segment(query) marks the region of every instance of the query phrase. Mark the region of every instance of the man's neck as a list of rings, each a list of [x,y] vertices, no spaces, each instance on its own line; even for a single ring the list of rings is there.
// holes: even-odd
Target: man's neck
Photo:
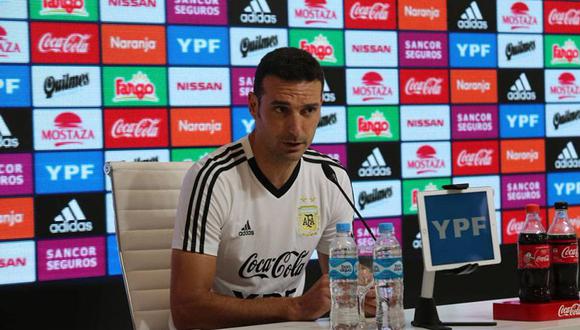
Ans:
[[[255,136],[253,132],[248,137],[253,154],[259,169],[273,186],[279,189],[286,184],[298,164],[298,161],[284,161],[273,159],[269,157],[267,151],[261,148],[260,145],[255,143]]]

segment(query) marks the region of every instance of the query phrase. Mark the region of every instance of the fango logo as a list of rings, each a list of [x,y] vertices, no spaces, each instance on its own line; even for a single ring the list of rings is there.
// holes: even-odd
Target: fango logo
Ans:
[[[140,71],[139,71],[129,80],[127,80],[123,77],[119,77],[115,79],[115,96],[112,101],[116,102],[133,101],[137,100],[141,101],[157,102],[159,99],[156,94],[156,87],[150,80],[147,75]]]
[[[309,42],[309,41],[305,39],[300,39],[299,44],[300,48],[308,52],[320,61],[323,62],[336,63],[337,61],[334,48],[329,42],[327,38],[324,35],[320,34],[315,37],[313,42]]]
[[[384,137],[389,138],[393,136],[390,129],[390,123],[386,119],[383,113],[379,111],[375,111],[368,119],[363,116],[358,116],[357,121],[357,131],[356,138],[377,137]]]
[[[559,38],[555,38],[550,42],[547,40],[551,45],[551,60],[549,64],[556,65],[562,64],[566,65],[573,64],[577,65],[580,64],[580,52],[575,41],[571,37],[560,41]]]
[[[85,0],[41,0],[41,6],[40,15],[64,15],[62,14],[77,16],[85,17],[90,16],[88,12],[85,5]]]
[[[167,74],[165,68],[145,67],[133,68],[135,67],[104,67],[103,74],[105,83],[104,94],[105,106],[130,105],[163,105],[167,104],[167,91],[166,84]]]

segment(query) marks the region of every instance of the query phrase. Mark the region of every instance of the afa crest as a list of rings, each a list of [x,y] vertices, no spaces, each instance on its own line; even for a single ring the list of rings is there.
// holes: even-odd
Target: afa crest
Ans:
[[[299,234],[302,236],[313,236],[319,234],[320,223],[320,219],[319,210],[318,206],[314,204],[315,198],[305,198],[301,198],[302,205],[298,207],[297,229]]]

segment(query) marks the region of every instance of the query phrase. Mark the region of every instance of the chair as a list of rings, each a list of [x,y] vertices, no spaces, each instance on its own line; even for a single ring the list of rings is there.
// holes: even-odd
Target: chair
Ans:
[[[115,213],[117,238],[124,282],[128,298],[134,329],[139,330],[167,329],[170,315],[170,302],[169,298],[171,247],[174,224],[179,193],[185,173],[192,166],[192,162],[109,162],[104,169],[111,178]]]

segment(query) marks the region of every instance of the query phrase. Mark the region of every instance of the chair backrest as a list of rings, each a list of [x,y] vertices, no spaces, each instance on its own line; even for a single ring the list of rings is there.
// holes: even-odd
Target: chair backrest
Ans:
[[[111,178],[115,213],[117,237],[124,281],[129,303],[134,329],[139,330],[168,329],[170,311],[169,295],[170,277],[171,244],[179,193],[185,173],[192,166],[192,162],[109,162],[105,168]]]

